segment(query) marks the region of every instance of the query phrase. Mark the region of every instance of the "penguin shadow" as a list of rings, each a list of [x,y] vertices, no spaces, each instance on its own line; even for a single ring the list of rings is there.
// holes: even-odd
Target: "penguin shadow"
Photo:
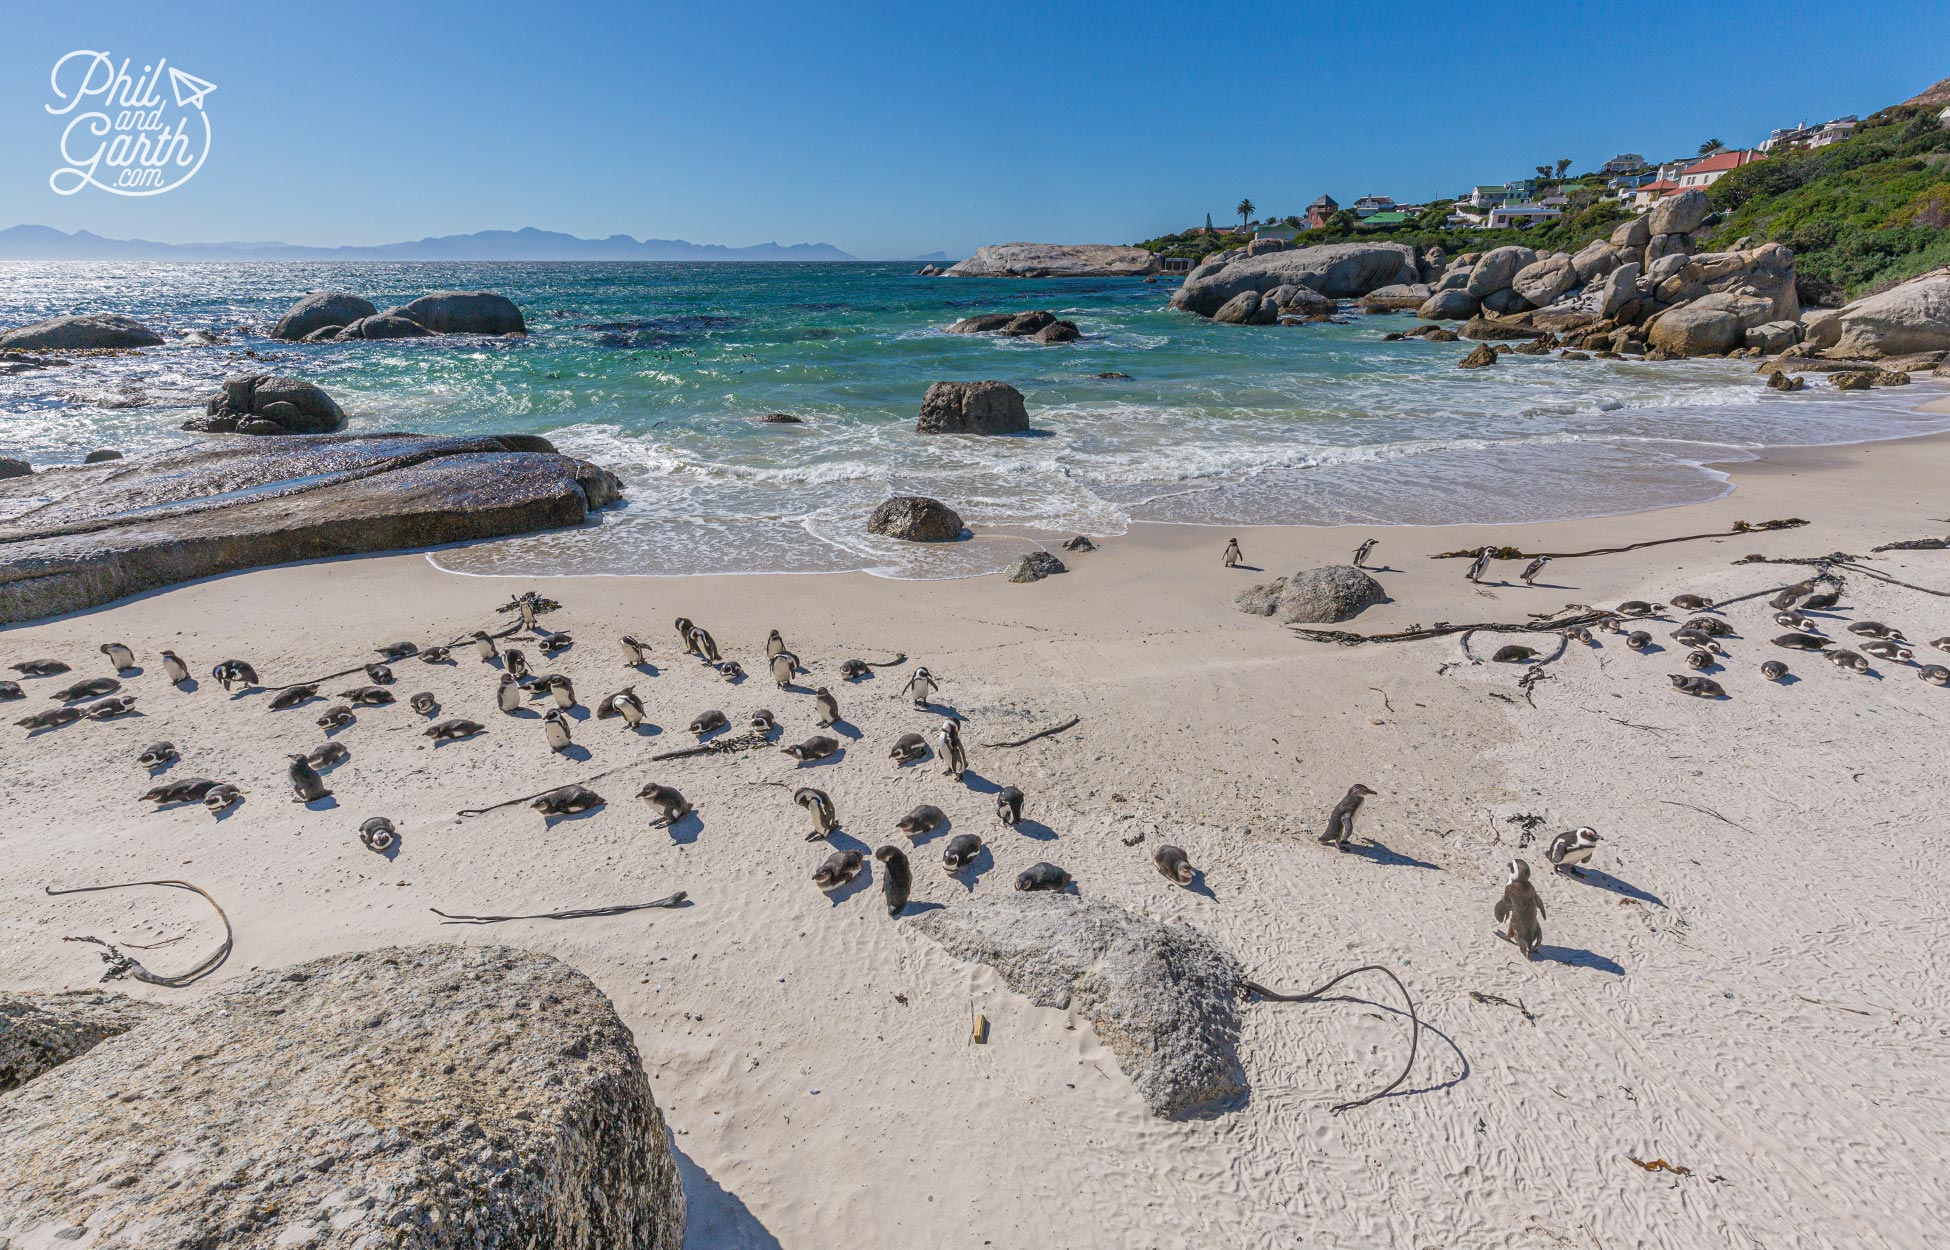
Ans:
[[[303,806],[310,811],[326,811],[338,809],[339,804],[332,794],[328,793],[316,799],[304,801]]]
[[[1663,900],[1655,895],[1620,879],[1604,871],[1586,867],[1575,874],[1559,873],[1554,875],[1585,884],[1662,908],[1668,907]]]
[[[146,671],[143,667],[139,665],[126,669],[117,670],[117,675],[119,678],[128,679],[141,676]]]
[[[1442,871],[1439,865],[1396,851],[1371,836],[1359,843],[1351,841],[1344,847],[1345,853],[1358,856],[1382,867],[1407,867],[1427,870]]]
[[[592,714],[588,707],[579,703],[567,709],[563,709],[564,715],[569,719],[580,723],[589,720]]]
[[[1017,834],[1039,841],[1054,841],[1058,839],[1057,833],[1047,825],[1028,817],[1021,817],[1013,828]]]
[[[32,730],[26,737],[30,740],[60,730],[79,723],[83,718],[60,725],[48,725]]]
[[[965,718],[953,705],[930,701],[915,705],[915,710],[928,714],[942,717],[953,720],[959,724],[964,723]]]
[[[1231,571],[1240,572],[1250,572],[1257,573],[1265,571],[1263,567],[1245,563],[1227,566]],[[1382,571],[1379,568],[1372,571]]]
[[[193,677],[186,677],[181,681],[172,683],[178,691],[185,693],[193,693],[200,689],[200,683]]]
[[[247,801],[247,797],[240,796],[237,800],[214,814],[214,819],[216,823],[220,824],[230,819]]]
[[[265,688],[257,685],[247,685],[229,693],[229,700],[235,702],[256,693],[263,693]]]
[[[839,746],[832,755],[821,759],[805,761],[796,761],[796,769],[808,769],[832,766],[836,765],[843,761],[847,753],[846,746]]]
[[[972,894],[981,877],[994,868],[995,862],[989,847],[984,843],[975,859],[962,869],[946,875],[962,887],[966,893]]]
[[[602,803],[579,812],[549,815],[544,818],[544,830],[553,829],[557,824],[579,821],[593,817],[603,810],[607,805]]]
[[[429,722],[440,716],[443,705],[439,702],[435,701],[428,710],[420,714]]]
[[[314,770],[318,772],[321,776],[330,774],[350,760],[349,752],[346,756],[321,764],[314,765]]]
[[[1196,894],[1216,903],[1220,901],[1218,897],[1208,884],[1205,873],[1201,870],[1194,868],[1194,881],[1177,887],[1191,893]]]
[[[911,848],[917,848],[950,836],[953,828],[953,818],[944,814],[942,821],[933,830],[913,835],[907,835]],[[985,845],[982,851],[988,850]]]
[[[571,742],[556,753],[564,758],[580,763],[588,762],[592,757],[591,752],[584,746]]]
[[[644,661],[633,665],[625,666],[644,676],[655,677],[659,675],[660,671],[656,665],[648,661]]]
[[[1662,653],[1667,649],[1664,646],[1654,641],[1648,643],[1637,653],[1643,655],[1652,655]]]
[[[542,711],[535,708],[523,706],[506,712],[503,714],[513,718],[529,720],[540,720],[543,715]]]
[[[158,777],[169,771],[182,761],[178,756],[147,767],[147,773],[150,778]]]
[[[403,835],[396,830],[391,843],[386,850],[379,852],[389,863],[396,861],[402,849]]]
[[[820,727],[834,734],[852,741],[859,741],[863,737],[861,730],[843,718],[828,725]]]
[[[693,810],[682,817],[664,826],[674,845],[689,845],[696,842],[704,828],[704,824],[697,812]]]
[[[1789,672],[1778,679],[1774,679],[1773,684],[1780,686],[1786,686],[1798,684],[1803,680],[1796,674]]]
[[[1536,958],[1572,967],[1587,968],[1617,976],[1625,976],[1625,969],[1614,960],[1585,949],[1544,944],[1537,949]]]
[[[730,728],[728,721],[725,725],[718,726],[703,733],[695,735],[696,741],[700,745],[711,741],[728,733]]]
[[[630,733],[638,737],[653,737],[661,735],[664,731],[659,725],[646,720],[633,727],[628,727]]]
[[[904,907],[898,918],[922,914],[932,911],[945,909],[945,904],[934,902],[910,900]]]
[[[997,794],[1003,787],[999,784],[989,780],[981,774],[972,769],[965,769],[959,779],[971,792],[987,795]]]

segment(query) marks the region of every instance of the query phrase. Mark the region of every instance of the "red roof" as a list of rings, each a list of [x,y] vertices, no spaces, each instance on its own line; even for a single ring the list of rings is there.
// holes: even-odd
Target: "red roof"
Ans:
[[[1723,151],[1698,162],[1680,172],[1688,175],[1731,170],[1762,159],[1765,154],[1755,151]]]
[[[1649,192],[1656,193],[1664,193],[1686,189],[1677,183],[1666,179],[1662,179],[1642,185],[1635,190],[1641,193]]]

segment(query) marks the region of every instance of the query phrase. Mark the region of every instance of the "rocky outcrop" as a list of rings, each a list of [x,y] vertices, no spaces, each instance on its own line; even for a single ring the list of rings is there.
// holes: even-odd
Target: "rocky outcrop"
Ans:
[[[1937,270],[1843,307],[1840,311],[1809,326],[1808,343],[1836,357],[1879,359],[1884,357],[1950,349],[1950,268]]]
[[[14,1247],[77,1243],[95,1247],[389,1246],[423,1250],[541,1247],[563,1250],[679,1250],[685,1230],[685,1204],[674,1151],[629,1030],[589,979],[547,955],[500,946],[429,945],[372,950],[261,972],[146,1022],[0,1099],[0,1224]]]
[[[1014,314],[988,314],[963,319],[948,327],[948,333],[965,334],[991,333],[1011,337],[1026,337],[1046,345],[1074,341],[1079,335],[1078,327],[1072,322],[1058,318],[1046,309]]]
[[[1716,309],[1679,307],[1662,314],[1650,327],[1646,341],[1650,347],[1660,348],[1680,356],[1722,354],[1742,341],[1743,330],[1737,317],[1732,313]]]
[[[953,956],[992,967],[1008,987],[1040,1006],[1071,1010],[1087,1019],[1154,1115],[1168,1117],[1220,1110],[1237,1104],[1248,1088],[1237,1054],[1240,967],[1232,955],[1201,931],[1182,924],[1160,922],[1107,902],[1048,892],[988,894],[922,914],[911,923]]]
[[[1496,248],[1485,254],[1471,268],[1465,289],[1479,299],[1485,299],[1498,292],[1509,289],[1517,273],[1535,262],[1537,255],[1533,249],[1514,245]]]
[[[877,506],[869,516],[866,527],[869,532],[905,541],[934,543],[955,541],[961,538],[964,530],[962,518],[952,508],[933,498],[921,496],[895,496]]]
[[[1540,308],[1550,304],[1560,295],[1579,285],[1578,274],[1571,256],[1559,253],[1539,259],[1517,271],[1511,280],[1511,289],[1531,306]]]
[[[0,349],[31,350],[57,350],[126,349],[159,346],[165,342],[161,336],[135,320],[119,314],[91,313],[59,317],[0,332]]]
[[[1278,321],[1278,307],[1272,300],[1265,298],[1257,291],[1244,291],[1227,302],[1212,315],[1211,320],[1218,323],[1248,325],[1270,325]]]
[[[375,341],[434,337],[434,332],[405,316],[389,312],[361,319],[342,328],[334,334],[328,331],[321,331],[307,338],[307,342],[369,340]]]
[[[1333,565],[1304,571],[1254,586],[1236,597],[1235,607],[1250,614],[1274,616],[1284,623],[1333,623],[1350,619],[1387,596],[1382,586],[1364,571],[1345,565]]]
[[[285,435],[334,433],[344,426],[345,416],[339,405],[322,388],[301,379],[257,375],[227,378],[220,393],[206,401],[204,415],[185,422],[182,428],[195,432]]]
[[[103,1041],[121,1035],[162,1009],[155,1004],[97,990],[42,994],[0,992],[0,1094],[10,1090],[85,1053]]]
[[[1413,249],[1397,244],[1342,243],[1292,249],[1255,256],[1222,254],[1194,268],[1171,298],[1171,306],[1209,318],[1241,294],[1249,291],[1263,294],[1285,285],[1305,288],[1331,299],[1354,299],[1387,286],[1420,282]]]
[[[403,306],[387,310],[385,316],[402,316],[437,334],[467,334],[498,335],[527,333],[525,321],[519,308],[505,296],[490,292],[441,291],[424,295]]]
[[[32,465],[27,461],[10,457],[0,457],[0,480],[30,476],[33,472]]]
[[[1417,316],[1430,320],[1465,320],[1475,317],[1481,310],[1481,301],[1460,286],[1434,292],[1417,310]]]
[[[363,298],[343,292],[328,291],[312,293],[296,303],[284,314],[270,334],[273,338],[290,341],[303,341],[309,336],[324,329],[341,328],[377,313],[376,306]]]
[[[0,515],[22,513],[25,497],[47,501],[12,522],[0,523],[0,623],[69,612],[172,583],[243,569],[294,561],[459,542],[580,524],[619,495],[614,476],[591,464],[556,454],[546,441],[532,436],[431,437],[408,434],[298,435],[275,439],[205,440],[145,457],[63,469],[0,485]]]
[[[1478,316],[1467,322],[1459,332],[1462,338],[1480,341],[1512,341],[1538,337],[1541,332],[1529,325],[1528,321],[1514,320],[1503,320],[1486,316]]]
[[[1022,393],[1009,383],[993,380],[969,382],[941,382],[931,385],[925,395],[916,428],[919,433],[955,433],[985,435],[1021,434],[1031,430]]]
[[[1475,369],[1496,365],[1499,353],[1487,343],[1482,343],[1459,361],[1458,368]]]
[[[1368,311],[1410,311],[1419,309],[1433,294],[1427,283],[1405,284],[1399,283],[1376,289],[1360,298],[1359,305]]]
[[[945,277],[1085,277],[1142,276],[1163,272],[1157,256],[1137,247],[1109,245],[1063,245],[1018,242],[980,247],[975,255],[941,271]]]
[[[1650,236],[1690,235],[1700,228],[1710,211],[1707,194],[1701,189],[1690,189],[1659,199],[1651,209],[1645,225]]]
[[[1012,563],[1007,570],[1007,579],[1012,582],[1023,583],[1038,581],[1050,576],[1066,572],[1068,568],[1052,553],[1042,549],[1024,554]]]

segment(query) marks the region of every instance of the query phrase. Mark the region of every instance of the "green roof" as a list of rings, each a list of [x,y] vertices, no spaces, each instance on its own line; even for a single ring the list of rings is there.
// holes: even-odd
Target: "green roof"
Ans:
[[[1384,211],[1372,214],[1364,219],[1365,224],[1376,225],[1389,225],[1402,224],[1411,220],[1408,214],[1397,211]]]

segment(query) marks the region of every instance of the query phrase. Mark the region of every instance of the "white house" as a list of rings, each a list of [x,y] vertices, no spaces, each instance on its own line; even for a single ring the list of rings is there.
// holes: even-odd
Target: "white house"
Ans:
[[[1561,216],[1560,210],[1539,205],[1526,204],[1503,206],[1492,208],[1480,227],[1486,229],[1509,228],[1527,228],[1540,222],[1551,220]]]
[[[1794,127],[1773,130],[1767,140],[1758,145],[1758,150],[1769,153],[1788,148],[1819,148],[1850,138],[1860,122],[1856,116],[1850,115],[1816,125],[1804,124]]]

